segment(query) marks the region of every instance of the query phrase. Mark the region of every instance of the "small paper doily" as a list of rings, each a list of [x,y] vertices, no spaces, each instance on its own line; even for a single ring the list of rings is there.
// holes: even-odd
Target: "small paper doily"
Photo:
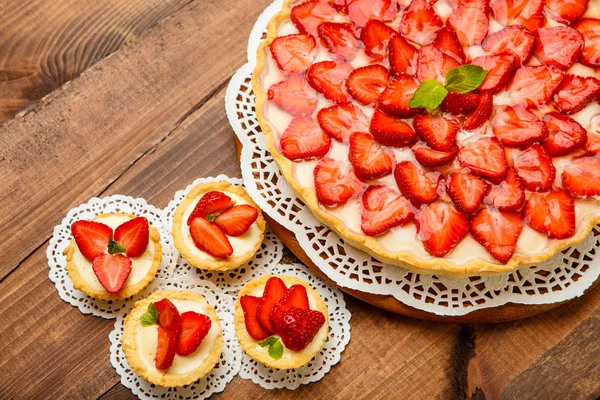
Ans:
[[[66,259],[64,252],[72,237],[70,227],[75,221],[84,219],[89,220],[102,213],[122,212],[146,217],[150,223],[159,231],[163,254],[160,266],[156,277],[168,277],[175,264],[176,256],[170,232],[166,227],[163,211],[149,204],[143,199],[120,195],[114,195],[102,198],[93,198],[69,211],[61,224],[55,227],[46,252],[49,266],[49,278],[55,285],[61,298],[72,305],[79,308],[82,313],[95,315],[108,319],[114,318],[120,313],[127,310],[129,299],[110,301],[95,299],[74,288],[73,284],[66,271]]]
[[[171,278],[165,279],[159,278],[152,281],[146,289],[136,296],[136,300],[145,298],[154,292],[161,290],[190,290],[204,296],[217,312],[223,333],[223,350],[220,359],[208,375],[193,383],[182,387],[168,388],[159,387],[148,382],[132,371],[123,353],[121,342],[126,314],[119,315],[115,321],[114,330],[109,334],[111,363],[121,378],[121,383],[128,388],[141,399],[205,399],[215,393],[222,392],[235,375],[239,372],[242,358],[242,352],[236,337],[232,310],[235,306],[234,298],[210,282],[195,278],[187,277],[183,279]]]

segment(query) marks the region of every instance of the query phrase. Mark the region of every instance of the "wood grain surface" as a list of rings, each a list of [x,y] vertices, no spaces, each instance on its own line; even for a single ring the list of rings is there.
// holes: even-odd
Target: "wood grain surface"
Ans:
[[[108,336],[114,322],[86,315],[61,300],[49,279],[45,251],[52,229],[70,208],[93,197],[117,193],[144,197],[159,208],[166,205],[176,190],[182,189],[195,178],[223,173],[239,177],[234,145],[223,105],[225,88],[232,73],[245,62],[246,40],[253,23],[269,0],[197,0],[186,2],[161,2],[111,1],[124,7],[136,4],[163,4],[165,11],[152,19],[157,24],[107,58],[98,57],[78,70],[88,69],[0,127],[0,317],[0,399],[133,398],[110,365]],[[249,381],[235,378],[217,398],[234,399],[283,398],[337,399],[460,398],[561,398],[594,399],[600,395],[598,375],[600,292],[597,288],[588,295],[542,315],[515,322],[493,325],[460,325],[422,321],[398,316],[345,296],[352,315],[352,339],[340,361],[322,381],[294,390],[267,391]],[[64,20],[62,14],[87,2],[40,0],[28,2],[5,0],[0,4],[0,41],[24,31],[13,26],[21,21],[44,14],[43,24],[33,24],[39,32],[31,37],[30,48],[44,53],[55,40],[43,41],[57,31],[74,32],[60,47],[65,54],[80,42],[77,26],[84,18]],[[41,96],[6,90],[8,73],[0,75],[0,98],[14,99],[11,113]],[[114,20],[116,5],[109,9],[96,9],[91,20]],[[68,76],[70,62],[56,64],[56,76]],[[0,51],[0,58],[11,58],[13,65],[27,65],[27,58],[21,59]],[[130,13],[130,21],[149,12],[144,7]],[[87,30],[89,38],[107,26],[102,23]],[[68,78],[53,87],[38,89],[44,94],[64,83]],[[38,8],[26,11],[32,3]],[[296,261],[289,253],[286,260]]]

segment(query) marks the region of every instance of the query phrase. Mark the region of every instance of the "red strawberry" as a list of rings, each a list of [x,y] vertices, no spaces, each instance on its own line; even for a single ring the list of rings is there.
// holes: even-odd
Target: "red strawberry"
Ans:
[[[517,70],[510,82],[506,90],[512,104],[520,104],[529,107],[539,106],[547,103],[558,88],[563,78],[564,74],[561,70],[553,66],[534,66],[532,67],[523,67]]]
[[[450,70],[460,65],[454,58],[442,52],[433,45],[425,45],[419,49],[419,52],[417,64],[417,79],[422,82],[428,79],[434,79],[443,84],[445,83],[446,76]]]
[[[562,24],[569,25],[578,20],[585,12],[588,6],[589,0],[545,0],[545,12],[546,16]]]
[[[487,190],[488,184],[484,180],[473,174],[469,173],[453,173],[448,178],[446,182],[446,189],[448,194],[454,203],[457,209],[465,214],[469,215],[476,212],[483,200]]]
[[[359,27],[363,27],[371,19],[386,20],[391,21],[395,13],[392,9],[390,0],[347,0],[348,17]]]
[[[501,53],[494,55],[490,55],[478,57],[473,60],[470,64],[478,65],[488,71],[486,77],[479,87],[479,91],[488,91],[493,94],[497,93],[505,86],[514,70],[516,66],[516,57],[509,53]]]
[[[449,17],[447,21],[447,25],[455,30],[460,43],[465,47],[480,45],[487,35],[489,22],[488,17],[488,0],[471,0],[469,1],[464,1]]]
[[[114,255],[106,254],[101,254],[93,259],[92,267],[95,274],[99,281],[106,290],[108,292],[113,294],[119,292],[123,287],[131,271],[131,267],[132,263],[131,259],[121,254]]]
[[[233,206],[234,203],[231,198],[222,192],[215,191],[211,191],[204,194],[198,202],[187,220],[187,224],[190,225],[193,220],[198,217],[206,218],[208,215],[222,212]]]
[[[576,150],[584,147],[587,140],[587,134],[585,129],[576,121],[569,117],[563,115],[557,112],[550,112],[545,115],[543,120],[549,132],[549,136],[544,143],[544,147],[550,156],[556,157],[568,154]]]
[[[498,139],[491,137],[482,137],[467,144],[460,150],[458,158],[460,163],[463,167],[469,168],[475,174],[494,183],[499,183],[506,175],[508,171],[508,167],[506,162],[504,150]]]
[[[256,340],[264,340],[271,334],[261,326],[258,321],[257,313],[261,298],[254,296],[247,295],[243,295],[240,299],[240,303],[244,314],[244,320],[246,329],[249,335]]]
[[[315,40],[311,35],[304,33],[276,37],[271,43],[270,49],[274,59],[281,70],[287,73],[293,74],[306,71],[311,64],[313,56],[313,51],[316,46]]]
[[[125,222],[118,226],[114,232],[114,240],[126,248],[126,255],[129,257],[137,257],[142,255],[146,250],[149,240],[149,225],[148,220],[144,217],[136,217]]]
[[[175,336],[179,336],[181,329],[181,318],[179,313],[175,305],[174,305],[169,299],[165,298],[155,303],[154,304],[158,311],[159,315],[158,322],[160,326],[168,329],[175,333]]]
[[[534,55],[542,64],[555,66],[563,70],[565,70],[574,62],[579,58],[584,44],[584,38],[577,30],[567,27],[552,27],[539,29],[535,34]]]
[[[440,50],[453,58],[460,64],[464,63],[466,59],[461,43],[459,41],[455,31],[449,27],[447,27],[439,31],[438,31],[435,39],[433,45]]]
[[[271,314],[271,320],[278,334],[280,331],[282,315],[291,308],[295,308],[305,310],[310,310],[308,297],[306,289],[303,285],[296,284],[289,287],[281,299],[275,305]]]
[[[155,367],[158,369],[168,369],[172,364],[176,353],[177,343],[177,338],[176,334],[172,331],[161,326],[158,329],[157,349],[155,357]]]
[[[318,122],[321,128],[331,137],[339,141],[344,143],[348,142],[351,133],[357,131],[364,131],[367,129],[368,119],[361,109],[348,103],[347,104],[337,105],[321,109],[317,115]]]
[[[405,10],[401,20],[399,30],[403,37],[413,42],[423,45],[432,43],[437,32],[445,26],[428,1],[424,0],[412,0],[408,8]]]
[[[329,100],[336,103],[346,103],[348,99],[345,85],[345,81],[353,70],[352,66],[346,63],[330,61],[322,61],[314,64],[307,70],[306,78],[310,86],[325,96]]]
[[[600,96],[600,81],[593,77],[582,77],[574,75],[565,75],[565,76],[554,97],[554,102],[557,108],[564,114],[572,114],[577,112],[584,108],[592,101],[597,100]]]
[[[535,142],[540,142],[544,140],[548,137],[548,130],[543,122],[542,122],[532,113],[522,106],[500,106],[497,110],[491,125],[492,125],[494,134],[505,146],[516,147],[526,146]]]
[[[533,191],[545,191],[551,188],[555,178],[555,170],[550,157],[544,148],[538,144],[534,144],[523,151],[518,151],[514,157],[514,167],[519,177],[523,179],[528,190]]]
[[[576,23],[573,27],[583,35],[584,39],[584,46],[581,54],[578,61],[585,65],[593,68],[596,67],[600,67],[600,19],[587,18],[583,18]]]
[[[226,235],[236,237],[245,234],[256,220],[258,216],[258,212],[256,208],[248,204],[244,204],[242,205],[237,205],[225,211],[216,218],[214,222]]]
[[[430,167],[432,168],[441,166],[449,163],[457,156],[459,149],[455,143],[448,151],[438,151],[432,149],[422,142],[417,142],[411,149],[415,157],[419,163],[426,167]]]
[[[349,159],[353,166],[356,176],[360,179],[364,181],[377,178],[391,173],[393,165],[393,154],[392,156],[378,145],[370,134],[361,132],[351,133],[350,140]]]
[[[413,204],[418,205],[425,203],[432,203],[438,196],[438,188],[442,179],[441,173],[434,171],[428,172],[424,170],[415,163],[411,161],[402,161],[396,165],[394,172],[394,176],[397,184],[402,194],[410,200]]]
[[[268,89],[268,100],[272,101],[283,110],[296,115],[311,115],[316,108],[318,100],[317,97],[317,92],[314,91],[302,75],[293,75],[282,81],[274,84]]]
[[[216,224],[201,217],[197,217],[192,222],[190,226],[190,233],[196,247],[216,258],[224,258],[228,257],[233,253],[233,249],[227,237]]]
[[[482,45],[483,49],[488,53],[493,54],[508,53],[515,56],[515,66],[518,67],[527,63],[532,55],[534,46],[534,37],[528,30],[521,26],[512,26],[491,34],[486,38]]]
[[[393,147],[401,147],[413,143],[416,139],[416,135],[412,127],[400,117],[387,114],[377,109],[376,108],[371,119],[369,130],[377,142],[383,145]]]
[[[413,124],[415,130],[421,139],[425,141],[432,149],[439,151],[449,151],[452,147],[459,129],[458,122],[454,119],[432,114],[424,113],[415,117]]]
[[[449,92],[444,99],[441,105],[441,109],[445,112],[448,112],[452,114],[457,115],[465,114],[474,110],[478,106],[479,102],[479,95],[474,93],[467,93],[463,94],[454,92]]]
[[[490,5],[495,18],[499,22],[504,25],[521,25],[533,32],[544,26],[544,18],[543,14],[544,0],[494,0]]]
[[[584,198],[592,196],[600,196],[600,157],[596,156],[589,156],[580,158],[574,159],[570,164],[566,166],[562,174],[562,182],[564,187],[574,196]]]
[[[537,231],[547,234],[549,238],[560,239],[565,239],[573,235],[575,231],[575,206],[573,197],[566,190],[560,189],[553,189],[548,192],[542,193],[532,193],[527,200],[525,205],[524,212],[525,218],[529,226]]]
[[[355,69],[348,77],[346,84],[350,95],[360,103],[366,105],[372,104],[376,102],[379,96],[387,86],[390,76],[387,68],[381,65],[369,65]]]
[[[378,104],[380,110],[390,114],[398,115],[402,117],[409,118],[418,114],[422,109],[412,108],[407,104],[419,86],[412,76],[402,74],[390,80],[386,89],[379,95]]]
[[[317,164],[314,170],[315,189],[317,197],[320,203],[326,206],[337,206],[343,204],[356,195],[362,189],[362,185],[352,170],[333,159],[325,158]]]
[[[319,36],[328,49],[330,54],[335,58],[344,61],[349,61],[353,59],[356,53],[357,49],[358,40],[355,34],[355,28],[354,24],[348,23],[324,22],[318,27]]]
[[[326,21],[332,20],[337,13],[335,9],[330,5],[328,1],[316,0],[310,0],[293,7],[291,10],[291,18],[296,26],[301,32],[305,32],[315,36],[318,34],[318,28],[320,24]]]
[[[284,282],[278,276],[273,276],[267,280],[262,297],[257,310],[257,319],[261,327],[270,333],[274,333],[276,329],[271,320],[271,316],[276,305],[284,296],[287,292],[287,288]]]
[[[507,263],[512,256],[515,250],[517,242],[523,227],[523,223],[520,214],[509,212],[504,212],[485,207],[472,217],[470,224],[470,228],[473,236],[494,258],[502,263]]]
[[[302,117],[296,117],[290,123],[280,138],[280,145],[282,153],[285,157],[291,160],[299,160],[324,157],[328,152],[331,146],[331,141],[329,137],[312,118]]]
[[[399,35],[394,35],[390,40],[388,44],[389,61],[392,74],[397,75],[403,74],[414,75],[416,72],[418,50],[401,36]]]
[[[300,351],[307,347],[324,324],[326,320],[324,315],[320,311],[314,310],[303,310],[296,308],[291,308],[282,315],[281,321],[280,334],[285,347],[294,351]]]
[[[414,215],[413,208],[409,201],[399,193],[385,186],[379,185],[374,186],[369,186],[362,196],[362,204],[361,227],[363,232],[367,235],[372,236],[376,236],[386,232],[390,229],[404,224],[412,219]]]
[[[177,340],[176,354],[183,356],[190,355],[196,351],[210,330],[212,323],[211,319],[206,315],[197,313],[193,311],[186,311],[181,316],[181,333]]]
[[[525,200],[525,185],[522,179],[517,174],[515,170],[511,168],[508,173],[506,179],[499,184],[491,186],[491,189],[484,200],[486,204],[493,206],[501,211],[516,211],[520,209]]]
[[[361,33],[361,39],[363,42],[365,49],[365,53],[376,61],[381,61],[385,58],[389,40],[396,32],[396,31],[378,20],[372,19],[364,27]]]
[[[588,153],[595,154],[600,154],[600,114],[599,114],[591,118],[589,129],[587,131],[587,140],[585,148]]]
[[[422,240],[426,251],[435,257],[443,257],[452,251],[457,244],[466,236],[469,230],[469,221],[467,217],[461,213],[452,204],[441,201],[437,201],[431,204],[425,205],[416,213],[415,221],[417,226],[418,237]]]
[[[92,260],[96,257],[105,254],[109,240],[110,240],[113,234],[112,228],[104,224],[93,221],[80,220],[75,222],[71,225],[71,231],[79,250],[88,260]]]
[[[493,111],[493,95],[489,92],[482,92],[479,97],[477,108],[469,115],[463,124],[462,129],[468,131],[477,129],[484,125],[489,119]]]

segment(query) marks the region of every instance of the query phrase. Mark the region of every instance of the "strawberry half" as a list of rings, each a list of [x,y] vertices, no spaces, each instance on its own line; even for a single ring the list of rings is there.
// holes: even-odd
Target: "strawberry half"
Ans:
[[[483,49],[490,54],[494,54],[507,53],[512,54],[515,58],[515,67],[520,67],[528,62],[533,52],[534,44],[534,35],[522,26],[512,26],[489,35],[482,44]]]
[[[314,310],[306,310],[295,308],[291,308],[282,314],[279,331],[283,342],[286,348],[295,351],[300,351],[307,347],[324,324],[326,320],[324,315],[320,311]]]
[[[314,158],[320,158],[324,156],[329,152],[331,145],[331,140],[329,137],[312,118],[302,117],[296,117],[290,123],[280,138],[280,145],[282,153],[285,157],[293,161]]]
[[[292,308],[306,310],[310,310],[308,297],[306,289],[303,285],[296,284],[289,287],[282,298],[277,302],[272,311],[271,316],[271,320],[277,333],[281,333],[281,320],[284,313]]]
[[[415,130],[421,139],[425,141],[432,149],[439,151],[449,151],[452,147],[459,129],[458,122],[454,119],[444,117],[440,115],[435,115],[427,113],[423,113],[415,117],[413,123]]]
[[[548,235],[548,237],[556,239],[565,239],[573,235],[575,231],[575,206],[573,197],[566,190],[560,189],[553,189],[544,193],[532,193],[527,200],[524,209],[524,216],[529,226],[535,230]]]
[[[351,134],[350,138],[349,159],[354,168],[355,173],[358,178],[364,181],[381,177],[391,173],[393,165],[393,157],[380,146],[376,143],[374,139],[370,134],[361,132],[356,132]]]
[[[436,38],[433,42],[433,45],[440,50],[454,59],[460,64],[462,64],[466,61],[466,57],[461,44],[457,36],[455,31],[449,27],[445,27],[445,28],[437,32]]]
[[[444,25],[442,21],[427,0],[413,0],[402,16],[400,24],[399,30],[403,37],[413,42],[423,45],[432,43],[438,31],[442,29]]]
[[[544,0],[494,0],[490,5],[495,18],[499,22],[504,25],[521,25],[533,32],[538,29],[544,26],[544,18],[543,14],[544,4]]]
[[[172,331],[161,326],[158,329],[157,349],[155,357],[155,367],[162,370],[167,369],[172,365],[176,353],[177,345],[177,338],[176,334]]]
[[[361,109],[349,103],[346,104],[336,105],[321,109],[317,115],[318,122],[322,130],[333,138],[340,142],[347,143],[352,132],[367,130],[368,119]]]
[[[336,103],[346,103],[348,99],[346,90],[345,81],[353,70],[352,66],[346,63],[330,61],[322,61],[314,64],[307,70],[306,78],[310,86],[325,96],[329,100]]]
[[[547,103],[558,88],[563,78],[564,74],[561,70],[553,66],[534,66],[532,67],[523,67],[517,70],[510,81],[506,91],[513,105],[520,104],[529,107],[536,107]]]
[[[460,115],[468,113],[478,107],[479,101],[479,95],[474,93],[467,93],[463,94],[454,92],[448,92],[448,93],[442,102],[441,107],[442,111],[450,113],[454,115]]]
[[[552,27],[539,29],[535,34],[534,49],[534,55],[542,64],[555,66],[563,70],[565,70],[579,58],[584,44],[584,37],[576,30],[569,27]]]
[[[534,144],[523,151],[517,151],[513,158],[513,165],[519,177],[523,179],[528,190],[533,191],[545,191],[551,188],[555,178],[555,170],[550,157],[544,148],[538,144]]]
[[[256,208],[248,204],[241,205],[237,205],[227,210],[218,216],[213,222],[228,236],[237,237],[246,233],[258,217],[258,212]]]
[[[369,65],[355,69],[348,77],[346,84],[350,95],[360,103],[364,105],[372,104],[376,102],[379,96],[387,86],[390,76],[387,68],[381,65]]]
[[[499,140],[493,137],[482,137],[464,145],[460,151],[458,157],[459,161],[462,166],[470,169],[475,174],[494,183],[498,183],[504,179],[508,171],[504,150]]]
[[[216,224],[201,217],[197,217],[192,222],[190,226],[190,233],[196,247],[214,257],[219,259],[228,257],[233,253],[233,249],[227,237]]]
[[[402,147],[413,143],[416,139],[416,135],[410,124],[409,124],[400,117],[387,114],[377,109],[376,108],[371,119],[369,130],[377,142],[383,145],[393,147]]]
[[[448,178],[446,182],[446,190],[458,210],[468,215],[472,214],[477,211],[485,196],[488,186],[488,185],[482,178],[470,173],[453,173]]]
[[[315,36],[318,34],[318,28],[321,23],[331,20],[337,15],[335,8],[330,5],[328,1],[316,0],[310,0],[293,7],[292,7],[290,15],[293,22],[299,30],[301,32],[305,32]]]
[[[556,112],[550,112],[545,115],[543,119],[544,123],[548,129],[549,135],[543,145],[550,156],[556,157],[568,154],[576,150],[584,147],[587,140],[587,134],[585,129],[578,122],[571,118]]]
[[[348,23],[324,22],[318,27],[319,36],[333,57],[339,60],[345,61],[349,61],[353,59],[357,50],[358,39],[355,34],[355,28],[354,24]]]
[[[425,205],[417,211],[415,219],[419,239],[421,239],[426,251],[435,257],[443,257],[452,251],[456,246],[467,234],[469,230],[469,222],[468,218],[457,210],[452,204],[441,201],[437,201],[431,204]]]
[[[569,25],[577,21],[585,12],[588,6],[589,0],[545,0],[545,12],[546,16],[562,24]]]
[[[132,263],[131,259],[121,254],[114,255],[106,254],[101,254],[93,259],[92,266],[94,273],[106,291],[113,294],[119,292],[123,287],[127,279],[131,272],[131,267]]]
[[[282,81],[274,84],[268,89],[268,100],[270,100],[283,110],[295,115],[308,115],[313,113],[317,106],[317,92],[314,91],[302,75],[293,75]]]
[[[211,191],[206,193],[201,197],[189,217],[186,224],[190,225],[195,218],[199,217],[206,218],[208,215],[222,212],[233,206],[234,203],[231,198],[222,192],[216,191]]]
[[[505,86],[516,67],[516,57],[509,53],[500,53],[500,54],[477,57],[470,64],[481,66],[484,69],[488,71],[486,77],[479,87],[479,91],[487,91],[493,94],[497,93]]]
[[[569,115],[577,112],[586,107],[592,101],[597,100],[600,96],[600,81],[593,77],[582,77],[574,75],[565,75],[565,76],[554,97],[554,103],[561,112]]]
[[[600,67],[600,19],[587,18],[583,18],[576,23],[573,28],[580,32],[584,38],[584,46],[581,54],[578,61],[585,65],[593,68],[596,67]]]
[[[576,159],[566,166],[562,174],[562,182],[564,187],[574,196],[582,198],[586,198],[592,196],[600,196],[600,157],[596,156],[589,156]]]
[[[407,118],[413,117],[419,113],[422,109],[410,108],[408,104],[414,93],[418,89],[418,84],[412,76],[406,75],[400,75],[390,80],[387,87],[379,96],[378,103],[379,109],[387,113],[401,116]]]
[[[493,95],[489,92],[482,92],[479,97],[478,102],[477,108],[469,115],[463,124],[462,127],[463,130],[471,131],[479,128],[489,121],[491,115],[493,111]]]
[[[310,34],[303,33],[277,37],[271,42],[270,49],[274,59],[280,69],[285,72],[292,74],[306,71],[310,67],[313,57],[313,52],[316,46],[316,42]]]
[[[494,207],[502,211],[516,211],[521,208],[525,200],[525,185],[522,179],[517,174],[515,170],[511,168],[508,173],[506,179],[497,185],[492,185],[490,191],[484,199],[485,203]]]
[[[181,329],[181,317],[175,305],[169,300],[169,299],[165,298],[155,303],[154,304],[158,311],[159,315],[158,322],[160,326],[168,329],[175,333],[176,336],[179,336]]]
[[[377,19],[372,19],[365,25],[361,33],[361,39],[364,45],[365,53],[376,61],[381,61],[385,58],[390,38],[397,33],[396,31]]]
[[[347,13],[349,18],[359,27],[364,27],[370,19],[375,19],[385,21],[391,21],[395,14],[395,10],[392,8],[390,0],[347,0]]]
[[[146,250],[149,240],[149,225],[148,220],[144,217],[136,217],[123,223],[116,228],[114,232],[114,240],[126,248],[126,255],[129,257],[137,257],[142,255]]]
[[[520,213],[504,212],[490,208],[484,207],[471,218],[470,225],[471,232],[473,236],[494,258],[502,263],[507,263],[512,256],[515,250],[517,242],[523,227],[523,223]]]
[[[196,351],[210,330],[212,323],[211,319],[206,315],[197,313],[193,311],[186,311],[181,316],[181,332],[177,340],[176,352],[178,355],[185,356],[192,354]]]
[[[389,61],[392,74],[397,75],[403,74],[414,75],[416,72],[418,50],[401,36],[399,35],[394,35],[390,40],[388,44]]]
[[[399,188],[402,194],[410,200],[413,204],[417,205],[433,202],[438,196],[438,188],[442,180],[442,176],[440,172],[434,171],[428,172],[424,170],[412,161],[402,161],[396,165],[394,172],[394,177]]]
[[[422,47],[419,50],[417,65],[417,78],[421,83],[428,79],[434,79],[443,84],[445,83],[446,76],[451,69],[459,66],[459,63],[452,57],[444,53],[433,45],[429,44]]]
[[[89,260],[93,260],[98,256],[105,254],[109,241],[113,234],[112,228],[104,224],[93,221],[80,220],[75,222],[71,225],[71,231],[77,246],[82,255]]]
[[[261,298],[259,297],[247,295],[243,295],[240,299],[240,304],[242,308],[244,315],[244,320],[246,329],[248,333],[253,339],[258,340],[264,340],[271,334],[261,326],[258,321],[257,314],[259,303],[260,305]]]
[[[415,157],[419,163],[426,167],[435,168],[449,163],[457,156],[459,149],[455,143],[448,151],[439,151],[432,149],[422,142],[417,142],[411,149]]]
[[[457,9],[453,11],[446,22],[448,26],[454,29],[461,44],[465,47],[480,45],[487,35],[489,22],[488,15],[488,0],[471,0],[469,1],[463,1]]]
[[[403,225],[412,219],[414,215],[413,207],[408,200],[399,193],[383,185],[376,185],[374,186],[369,186],[362,196],[362,205],[361,226],[362,230],[366,235],[375,236],[382,234],[395,227]]]
[[[358,179],[350,167],[345,166],[333,159],[325,158],[317,164],[314,170],[314,175],[315,187],[317,198],[321,204],[332,207],[346,203],[351,198],[358,194],[362,188],[362,184]]]
[[[287,288],[284,282],[279,277],[273,276],[267,280],[262,297],[257,310],[257,319],[262,328],[270,333],[274,333],[276,329],[271,320],[271,316],[276,305],[284,296],[287,292]]]
[[[526,146],[535,142],[540,142],[544,140],[548,137],[548,130],[543,122],[542,122],[532,113],[522,106],[500,106],[497,110],[491,124],[493,128],[494,135],[501,141],[503,145],[511,147],[519,147]]]

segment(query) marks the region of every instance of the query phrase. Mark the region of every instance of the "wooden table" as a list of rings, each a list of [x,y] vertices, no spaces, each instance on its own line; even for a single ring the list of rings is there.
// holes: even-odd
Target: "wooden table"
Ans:
[[[0,398],[132,398],[109,363],[109,334],[114,322],[83,314],[60,299],[49,279],[45,253],[51,231],[69,209],[93,197],[120,193],[143,198],[163,208],[175,193],[198,177],[220,174],[239,176],[231,130],[224,111],[224,93],[230,77],[245,61],[246,40],[254,21],[270,0],[3,0],[0,4],[0,120],[0,208]],[[341,360],[322,381],[293,391],[267,391],[249,381],[235,378],[218,398],[369,398],[507,398],[597,398],[600,394],[600,289],[595,289],[582,298],[545,314],[517,322],[494,325],[461,325],[426,322],[405,318],[379,310],[346,296],[352,316],[352,339]]]

